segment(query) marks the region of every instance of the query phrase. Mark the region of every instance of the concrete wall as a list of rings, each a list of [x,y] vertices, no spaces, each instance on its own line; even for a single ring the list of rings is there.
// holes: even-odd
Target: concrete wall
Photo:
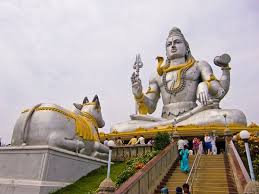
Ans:
[[[110,147],[112,150],[112,161],[123,161],[140,156],[144,154],[153,150],[153,146],[151,145],[144,145],[138,144],[136,145],[130,145],[120,146]]]
[[[58,148],[47,146],[21,146],[17,147],[4,147],[0,148],[0,194],[45,194],[49,193],[74,182],[81,177],[84,176],[93,170],[107,164],[107,162],[102,160],[79,154]]]

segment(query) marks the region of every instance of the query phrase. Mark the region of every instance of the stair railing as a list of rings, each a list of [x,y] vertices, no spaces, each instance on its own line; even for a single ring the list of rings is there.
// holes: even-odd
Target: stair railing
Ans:
[[[193,182],[194,182],[197,172],[197,168],[198,168],[201,156],[202,156],[200,152],[198,151],[195,157],[192,167],[185,183],[188,183],[189,185],[189,190],[191,190],[192,192],[190,193],[193,193]]]

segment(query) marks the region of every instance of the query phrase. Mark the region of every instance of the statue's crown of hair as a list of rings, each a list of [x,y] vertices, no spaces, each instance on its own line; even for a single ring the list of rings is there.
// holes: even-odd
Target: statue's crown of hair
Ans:
[[[169,35],[169,37],[175,35],[182,36],[183,38],[183,35],[180,29],[176,27],[174,27],[170,30]]]

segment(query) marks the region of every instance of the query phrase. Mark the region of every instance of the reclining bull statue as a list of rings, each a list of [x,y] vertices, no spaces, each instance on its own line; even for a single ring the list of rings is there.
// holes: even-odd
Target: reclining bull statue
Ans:
[[[13,132],[11,143],[12,146],[39,145],[47,145],[57,147],[95,157],[104,159],[107,158],[109,150],[108,147],[100,143],[98,128],[102,128],[105,124],[102,116],[100,103],[97,94],[91,103],[88,99],[89,98],[85,97],[82,104],[78,104],[74,103],[75,108],[72,112],[54,104],[39,104],[30,109],[23,111],[16,123]]]

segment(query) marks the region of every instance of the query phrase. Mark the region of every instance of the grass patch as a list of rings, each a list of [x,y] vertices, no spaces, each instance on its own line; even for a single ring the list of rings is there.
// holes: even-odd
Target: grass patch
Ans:
[[[102,167],[91,172],[88,175],[81,178],[79,180],[72,184],[53,193],[54,194],[94,194],[98,188],[101,182],[106,178],[107,174],[107,166],[102,166]],[[121,172],[125,169],[127,164],[124,162],[118,162],[111,165],[111,173],[110,178],[112,179],[114,183],[117,181],[117,178]]]

